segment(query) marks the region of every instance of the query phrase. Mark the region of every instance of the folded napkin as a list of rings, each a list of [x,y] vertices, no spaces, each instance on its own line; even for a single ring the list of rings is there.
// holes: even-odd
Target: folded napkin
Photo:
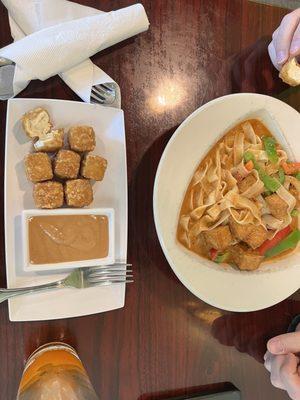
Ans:
[[[86,102],[90,102],[91,89],[94,85],[113,81],[106,73],[92,63],[89,57],[106,48],[148,29],[149,22],[143,6],[139,4],[107,13],[88,7],[64,0],[1,0],[8,10],[11,30],[15,42],[5,47],[0,50],[0,57],[13,61],[15,66],[0,67],[0,90],[8,85],[7,81],[13,75],[11,95],[14,96],[26,87],[31,79],[36,79],[44,80],[57,74]],[[9,87],[3,91],[9,93]],[[13,67],[14,73],[10,73]]]

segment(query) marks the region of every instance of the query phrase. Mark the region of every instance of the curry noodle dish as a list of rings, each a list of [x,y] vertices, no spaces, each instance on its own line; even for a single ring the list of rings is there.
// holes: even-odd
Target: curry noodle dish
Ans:
[[[289,160],[287,153],[280,145],[260,120],[250,119],[242,122],[226,133],[212,148],[198,166],[189,185],[181,208],[177,232],[177,238],[181,244],[194,253],[220,264],[226,263],[244,270],[255,270],[265,261],[286,255],[295,249],[300,239],[300,232],[298,228],[298,210],[300,203],[300,163]]]

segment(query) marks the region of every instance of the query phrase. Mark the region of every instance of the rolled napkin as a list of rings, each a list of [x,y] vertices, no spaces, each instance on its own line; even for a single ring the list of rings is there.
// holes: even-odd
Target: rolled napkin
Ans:
[[[9,10],[11,28],[16,41],[0,50],[0,56],[16,63],[13,84],[13,95],[17,94],[28,84],[31,79],[37,79],[44,80],[58,73],[66,83],[85,101],[90,101],[91,87],[96,84],[112,81],[110,77],[92,63],[88,57],[106,48],[148,29],[149,23],[143,6],[138,4],[112,12],[106,13],[63,0],[31,0],[25,5],[31,15],[26,14],[23,1],[19,0],[2,0]],[[65,21],[53,25],[58,7],[60,15],[64,15]],[[34,32],[22,38],[22,34],[32,31]],[[86,16],[78,18],[81,12]],[[62,14],[61,7],[66,8]],[[45,29],[38,29],[46,25]],[[44,17],[48,14],[49,18]]]

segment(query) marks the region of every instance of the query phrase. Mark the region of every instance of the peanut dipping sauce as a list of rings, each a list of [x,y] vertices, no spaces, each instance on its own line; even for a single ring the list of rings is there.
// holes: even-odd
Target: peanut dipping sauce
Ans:
[[[108,217],[100,215],[54,215],[52,216],[36,216],[29,218],[28,223],[29,251],[30,264],[45,264],[89,260],[107,257],[109,246]]]

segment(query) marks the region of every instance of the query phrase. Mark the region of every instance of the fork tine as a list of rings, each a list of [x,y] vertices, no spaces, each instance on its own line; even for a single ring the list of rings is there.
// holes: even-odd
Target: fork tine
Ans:
[[[101,93],[102,91],[108,93],[108,94],[115,93],[115,89],[105,84],[100,84],[92,86],[95,88]]]
[[[88,281],[90,283],[94,283],[101,282],[109,280],[109,281],[122,280],[126,280],[128,278],[133,278],[133,275],[114,275],[116,276],[111,276],[97,277],[89,278]]]
[[[120,280],[110,281],[110,280],[94,283],[90,283],[89,285],[90,287],[101,286],[107,286],[115,284],[120,284],[125,283],[125,284],[129,283],[133,283],[134,281],[130,279],[126,280]]]
[[[99,93],[92,89],[91,94],[91,98],[92,98],[96,101],[100,102],[101,104],[105,102],[105,98],[99,94]]]

